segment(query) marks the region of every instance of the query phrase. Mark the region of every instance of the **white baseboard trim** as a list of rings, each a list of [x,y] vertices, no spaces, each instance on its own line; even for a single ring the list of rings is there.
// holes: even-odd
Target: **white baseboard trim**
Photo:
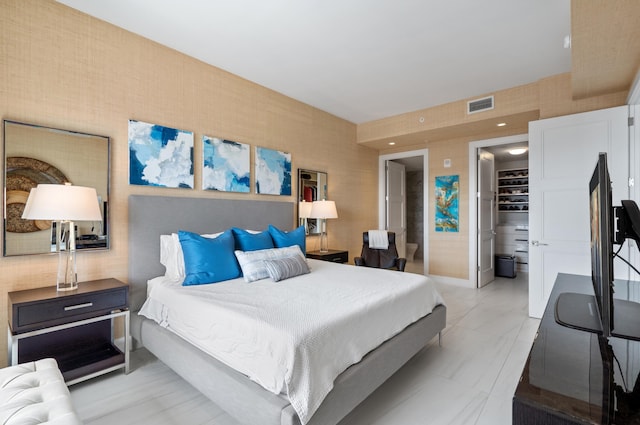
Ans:
[[[475,285],[471,280],[467,279],[461,279],[449,277],[447,276],[429,275],[429,277],[439,282],[439,283],[456,286],[464,287],[468,288],[475,289]]]

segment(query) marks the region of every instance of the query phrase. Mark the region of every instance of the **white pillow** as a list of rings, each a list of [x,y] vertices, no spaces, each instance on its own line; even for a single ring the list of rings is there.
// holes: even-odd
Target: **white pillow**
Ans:
[[[242,270],[245,282],[252,282],[258,280],[264,279],[269,277],[269,273],[264,263],[264,260],[273,260],[296,256],[301,257],[304,262],[307,262],[298,245],[282,248],[275,248],[252,251],[244,251],[236,250],[235,254]]]
[[[160,263],[166,268],[165,276],[174,279],[184,279],[186,275],[185,268],[184,258],[179,238],[177,233],[173,233],[169,235],[160,235]],[[216,238],[224,232],[220,232],[218,233],[200,235],[209,238]]]

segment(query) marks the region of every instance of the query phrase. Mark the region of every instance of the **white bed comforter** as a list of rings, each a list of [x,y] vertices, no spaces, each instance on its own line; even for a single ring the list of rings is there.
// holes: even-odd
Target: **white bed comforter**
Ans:
[[[445,304],[429,278],[421,275],[308,260],[312,273],[275,283],[268,279],[246,284],[241,278],[215,284],[183,287],[180,283],[163,277],[150,280],[147,300],[139,313],[179,335],[229,366],[244,374],[271,392],[286,394],[303,424],[307,423],[333,386],[334,379],[351,365],[357,363],[369,352],[420,318],[430,313],[437,304]]]

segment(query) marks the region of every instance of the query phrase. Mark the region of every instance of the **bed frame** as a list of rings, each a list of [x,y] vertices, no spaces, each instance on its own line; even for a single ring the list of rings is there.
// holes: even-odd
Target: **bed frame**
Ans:
[[[271,224],[283,229],[290,229],[293,222],[294,204],[290,202],[193,198],[131,195],[129,199],[129,278],[132,311],[137,312],[146,298],[146,280],[164,274],[164,268],[159,262],[159,235],[184,230],[200,233],[210,233],[223,231],[231,227],[260,230]],[[300,420],[286,397],[269,392],[240,373],[230,368],[149,319],[133,314],[131,327],[135,347],[143,346],[242,424],[279,425],[300,425]],[[365,356],[362,361],[350,367],[337,377],[333,389],[307,424],[312,425],[335,425],[437,335],[443,330],[446,324],[446,308],[438,305],[431,314],[416,322]]]

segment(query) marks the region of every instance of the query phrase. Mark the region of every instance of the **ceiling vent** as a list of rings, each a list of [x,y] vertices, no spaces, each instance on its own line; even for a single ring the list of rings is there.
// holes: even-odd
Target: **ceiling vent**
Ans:
[[[489,96],[487,97],[470,101],[467,102],[467,114],[471,114],[475,113],[494,109],[494,96]]]

